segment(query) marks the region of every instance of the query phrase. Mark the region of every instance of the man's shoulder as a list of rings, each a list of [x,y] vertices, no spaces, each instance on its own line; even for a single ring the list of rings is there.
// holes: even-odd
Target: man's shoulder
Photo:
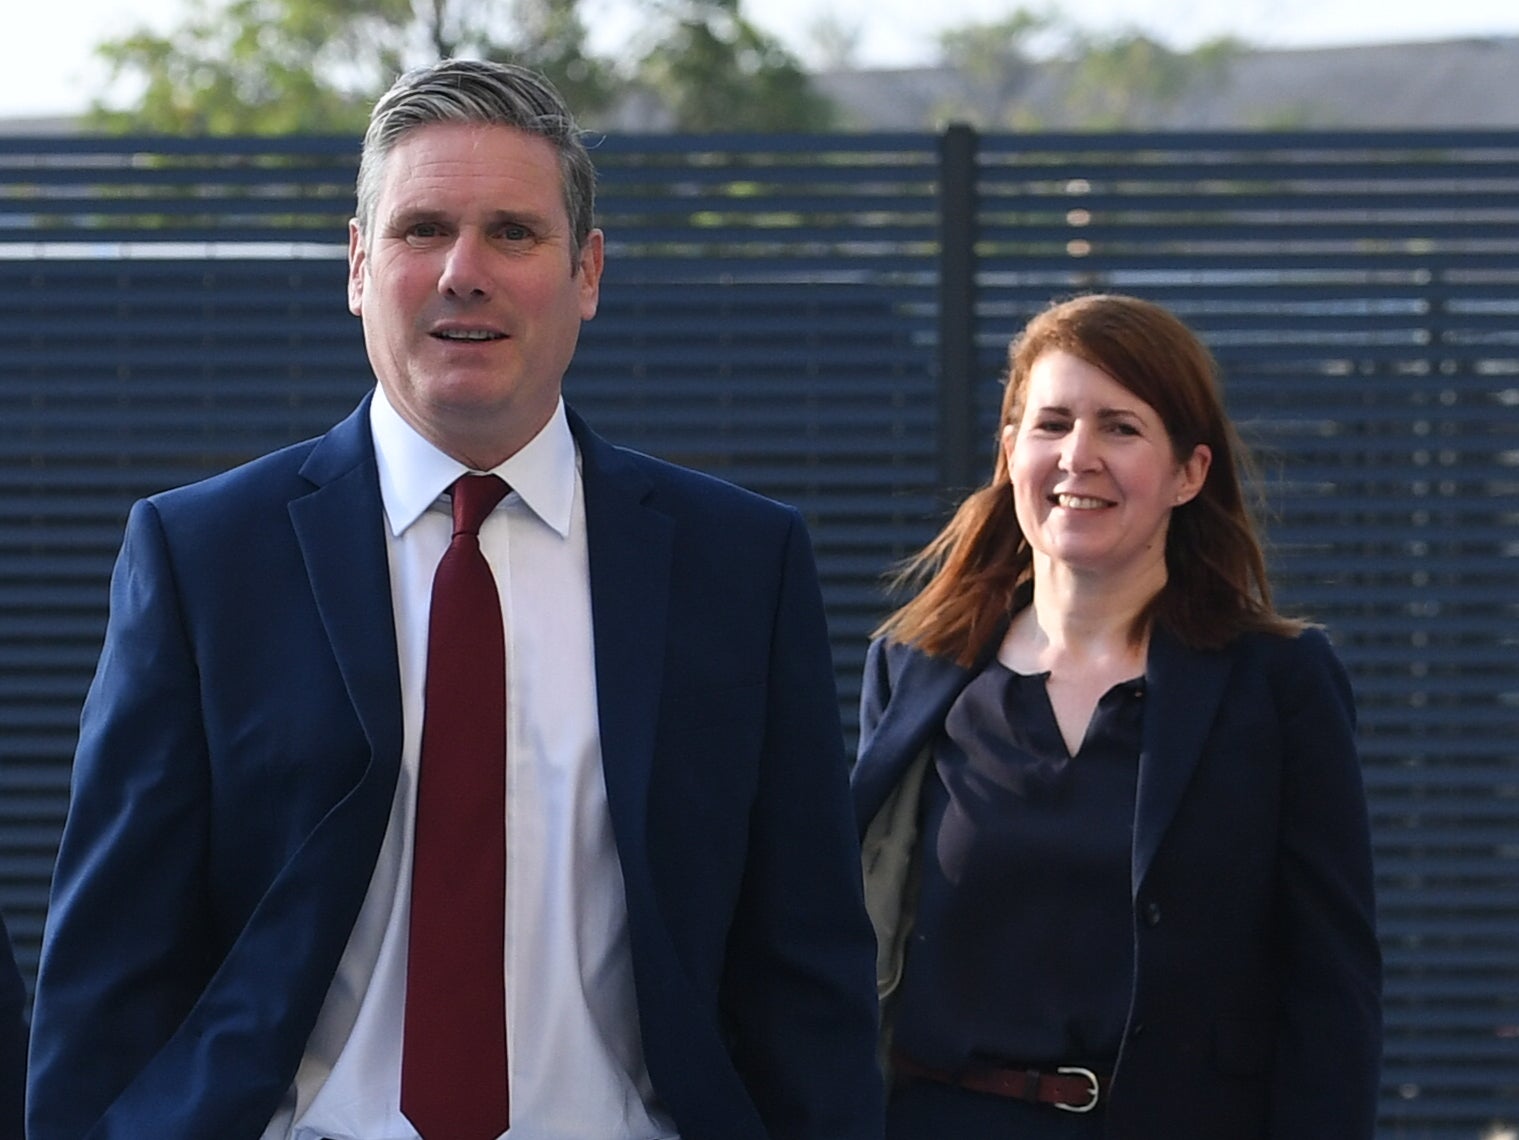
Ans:
[[[218,473],[147,497],[149,502],[163,514],[175,514],[209,509],[226,510],[238,503],[283,502],[331,476],[331,467],[314,478],[311,469],[312,456],[321,448],[327,453],[342,453],[341,464],[351,465],[372,458],[364,406],[325,433],[244,460]]]
[[[647,475],[656,492],[674,496],[686,496],[694,499],[715,501],[725,506],[746,508],[762,512],[790,512],[792,508],[776,500],[717,475],[627,448],[617,447],[618,451]]]
[[[312,486],[300,476],[300,470],[317,441],[307,440],[246,461],[216,474],[148,496],[146,503],[172,529],[178,524],[215,528],[218,518],[231,526],[242,525],[249,516],[258,514],[262,508],[283,510],[287,502]]]
[[[656,508],[673,511],[724,512],[731,521],[750,519],[792,520],[797,514],[795,508],[711,473],[608,441],[597,435],[572,411],[569,416],[590,479],[606,478],[627,489],[630,484],[638,485],[648,503]]]

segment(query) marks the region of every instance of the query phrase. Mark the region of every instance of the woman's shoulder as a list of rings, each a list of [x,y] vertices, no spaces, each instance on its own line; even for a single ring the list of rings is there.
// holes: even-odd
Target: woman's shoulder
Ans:
[[[957,680],[961,682],[977,673],[996,647],[982,654],[975,665],[967,666],[948,657],[930,653],[920,646],[894,639],[888,635],[874,638],[867,649],[863,675],[865,684],[890,693],[904,683],[910,688],[920,683],[936,689],[947,681]]]
[[[1279,707],[1332,706],[1347,708],[1354,706],[1349,675],[1327,631],[1318,625],[1305,625],[1294,632],[1284,633],[1259,631],[1242,634],[1232,646],[1236,656],[1236,667],[1255,672],[1274,695]]]
[[[1262,630],[1244,632],[1235,639],[1231,646],[1237,654],[1258,659],[1272,668],[1287,669],[1309,667],[1319,663],[1338,662],[1338,655],[1327,632],[1321,625],[1305,624],[1290,631]]]
[[[1329,684],[1337,688],[1347,687],[1346,671],[1326,629],[1306,623],[1295,628],[1250,630],[1239,633],[1216,649],[1189,648],[1173,635],[1161,635],[1159,648],[1152,639],[1152,665],[1166,672],[1225,671],[1233,685],[1263,683],[1281,695]]]
[[[900,674],[906,663],[915,657],[926,656],[923,651],[912,645],[892,638],[888,635],[881,635],[872,639],[866,651],[866,673],[871,674],[880,674],[890,678]]]

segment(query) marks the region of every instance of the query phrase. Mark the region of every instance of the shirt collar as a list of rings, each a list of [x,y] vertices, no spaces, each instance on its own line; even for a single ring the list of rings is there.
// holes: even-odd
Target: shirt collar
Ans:
[[[382,501],[392,535],[399,536],[440,498],[456,478],[471,470],[437,448],[404,420],[387,398],[382,386],[376,385],[370,411],[370,425],[375,448]],[[532,512],[563,537],[569,534],[576,478],[577,452],[561,397],[548,423],[520,450],[493,469]]]

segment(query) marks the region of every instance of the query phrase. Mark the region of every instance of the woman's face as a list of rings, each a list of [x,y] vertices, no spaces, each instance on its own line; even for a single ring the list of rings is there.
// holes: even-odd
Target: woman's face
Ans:
[[[1035,360],[1028,377],[1021,420],[1005,427],[1002,434],[1019,525],[1036,554],[1082,574],[1130,574],[1164,571],[1165,541],[1172,509],[1195,496],[1203,485],[1211,458],[1209,447],[1199,444],[1184,462],[1177,462],[1169,436],[1158,413],[1101,369],[1065,351],[1049,350]]]

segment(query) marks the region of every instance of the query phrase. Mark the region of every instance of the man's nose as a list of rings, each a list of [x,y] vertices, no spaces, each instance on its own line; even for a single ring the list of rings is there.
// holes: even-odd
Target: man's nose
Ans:
[[[485,241],[477,235],[465,231],[458,234],[448,249],[438,283],[439,293],[459,297],[480,297],[489,293],[489,276],[487,268]]]

